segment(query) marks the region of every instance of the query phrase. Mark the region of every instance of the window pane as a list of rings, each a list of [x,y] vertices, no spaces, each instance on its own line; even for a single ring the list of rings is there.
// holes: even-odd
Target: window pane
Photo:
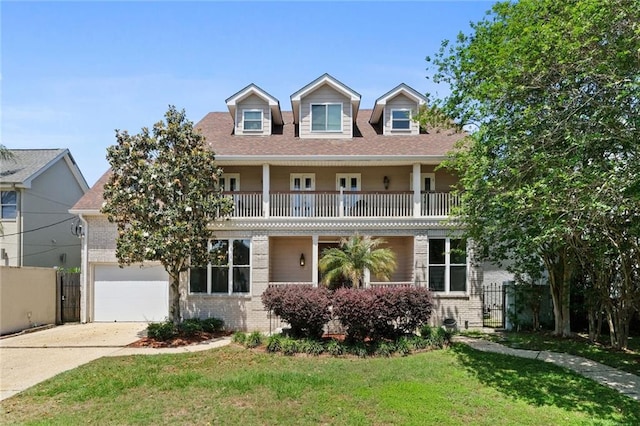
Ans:
[[[244,130],[262,130],[262,121],[249,121],[245,120],[244,123]]]
[[[233,293],[248,293],[249,291],[250,275],[250,267],[233,267]]]
[[[211,281],[212,293],[228,293],[228,267],[211,267]]]
[[[445,291],[445,266],[429,266],[429,289],[432,291]]]
[[[228,258],[229,244],[227,240],[213,240],[212,242],[211,251],[214,255],[214,259],[213,264],[218,266],[223,265],[228,265],[229,261]]]
[[[260,120],[262,119],[262,115],[261,111],[244,111],[244,119],[247,120]]]
[[[312,131],[322,131],[326,130],[326,105],[311,105],[312,113]]]
[[[327,126],[327,130],[334,131],[341,131],[342,111],[342,106],[338,104],[334,104],[332,105],[328,105],[328,113]]]
[[[441,265],[445,264],[445,239],[429,239],[429,264]]]
[[[410,111],[408,110],[394,110],[393,109],[392,114],[393,119],[401,119],[408,120],[410,117]]]
[[[1,204],[5,205],[6,204],[16,204],[16,191],[2,191],[0,196],[1,198]]]
[[[450,291],[466,291],[466,266],[450,266]]]
[[[6,206],[2,206],[1,218],[4,219],[15,219],[17,216],[17,209],[15,205],[4,205]]]
[[[241,265],[250,265],[250,248],[249,250],[250,241],[247,239],[243,240],[233,240],[233,262],[234,266]]]
[[[190,271],[190,293],[207,293],[207,268],[192,268]]]
[[[407,120],[394,120],[392,123],[392,128],[395,129],[410,129],[410,122]]]
[[[456,239],[452,239],[450,242],[450,247],[451,251],[450,256],[450,264],[462,264],[466,265],[466,240]]]

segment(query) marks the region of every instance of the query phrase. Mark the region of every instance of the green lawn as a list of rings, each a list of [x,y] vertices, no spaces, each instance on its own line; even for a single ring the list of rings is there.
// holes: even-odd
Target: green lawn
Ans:
[[[605,387],[547,363],[475,351],[461,344],[449,349],[416,354],[407,357],[377,358],[289,357],[252,351],[233,345],[221,349],[189,354],[104,358],[58,376],[2,403],[2,424],[289,424],[422,425],[426,424],[527,425],[640,424],[640,404]]]
[[[614,350],[607,346],[608,336],[604,336],[599,344],[592,344],[585,336],[577,335],[571,338],[563,338],[555,337],[549,332],[498,332],[489,334],[475,333],[464,333],[471,336],[484,338],[511,347],[521,349],[542,350],[565,353],[581,356],[640,376],[640,337],[635,336],[629,338],[629,348],[624,351]]]

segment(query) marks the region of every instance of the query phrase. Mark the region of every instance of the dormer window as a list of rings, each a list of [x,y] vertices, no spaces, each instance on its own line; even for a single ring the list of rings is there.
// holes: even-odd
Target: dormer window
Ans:
[[[263,127],[263,110],[243,110],[243,131],[262,131]]]
[[[410,130],[411,128],[410,119],[411,121],[411,110],[407,109],[395,109],[391,111],[392,117],[392,130]]]
[[[311,132],[342,132],[342,103],[337,103],[335,104],[311,104]]]

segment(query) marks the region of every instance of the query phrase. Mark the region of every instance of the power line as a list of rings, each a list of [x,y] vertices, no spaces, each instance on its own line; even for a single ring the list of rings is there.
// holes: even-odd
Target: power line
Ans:
[[[43,226],[29,230],[18,232],[17,233],[0,235],[0,237],[4,237],[18,235],[36,231],[54,226],[71,220],[75,219],[75,215],[71,217],[55,223]]]

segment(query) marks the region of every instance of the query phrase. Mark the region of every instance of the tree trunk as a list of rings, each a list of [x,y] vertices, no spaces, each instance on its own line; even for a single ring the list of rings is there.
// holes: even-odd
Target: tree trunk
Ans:
[[[170,306],[169,319],[171,321],[175,324],[179,324],[182,319],[181,315],[180,294],[179,290],[180,278],[180,272],[169,272],[170,285],[169,288],[169,302]]]
[[[554,335],[563,337],[567,337],[571,336],[570,318],[570,295],[571,271],[566,251],[562,251],[548,256],[544,256],[543,259],[549,273],[550,289],[552,297],[555,324]]]

